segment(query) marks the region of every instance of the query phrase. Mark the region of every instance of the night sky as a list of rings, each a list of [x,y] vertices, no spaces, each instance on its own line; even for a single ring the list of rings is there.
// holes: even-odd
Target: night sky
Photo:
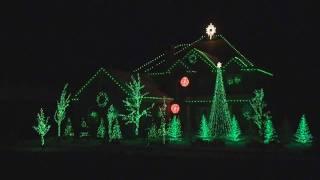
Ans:
[[[254,1],[253,3],[217,1],[208,3],[188,0],[177,2],[169,0],[140,2],[115,0],[111,1],[94,0],[89,2],[83,1],[51,1],[26,1],[20,4],[14,4],[2,12],[1,35],[2,52],[0,78],[1,102],[8,108],[22,108],[17,105],[21,101],[32,101],[38,108],[45,102],[54,102],[66,82],[70,83],[71,89],[76,89],[100,67],[115,68],[130,70],[155,57],[173,45],[180,43],[189,43],[197,39],[204,34],[205,27],[211,22],[217,27],[217,32],[223,35],[243,54],[257,65],[274,73],[274,81],[266,87],[266,93],[270,108],[281,118],[288,118],[297,121],[301,113],[306,113],[315,126],[319,125],[320,114],[317,105],[319,100],[318,75],[319,60],[316,54],[318,50],[315,27],[317,23],[313,4],[297,3],[290,1]],[[39,99],[38,94],[43,94],[44,99]],[[28,112],[33,116],[36,112]],[[9,101],[10,106],[6,106]]]

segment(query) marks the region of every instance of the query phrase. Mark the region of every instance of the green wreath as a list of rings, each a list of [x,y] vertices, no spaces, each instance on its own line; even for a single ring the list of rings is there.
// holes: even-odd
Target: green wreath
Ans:
[[[194,64],[196,63],[197,59],[196,55],[192,54],[188,57],[189,63]]]
[[[104,106],[105,108],[107,104],[109,100],[109,99],[108,95],[104,92],[101,91],[101,93],[100,91],[96,98],[96,100],[98,107],[104,108]]]

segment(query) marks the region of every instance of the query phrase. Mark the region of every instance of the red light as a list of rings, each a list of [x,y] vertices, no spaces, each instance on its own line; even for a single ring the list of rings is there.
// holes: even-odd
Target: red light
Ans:
[[[172,110],[170,111],[174,114],[178,114],[180,110],[180,106],[177,104],[172,104],[170,109]]]
[[[189,77],[183,76],[185,77],[182,77],[180,81],[180,85],[183,87],[187,87],[188,86],[190,82],[188,78]]]

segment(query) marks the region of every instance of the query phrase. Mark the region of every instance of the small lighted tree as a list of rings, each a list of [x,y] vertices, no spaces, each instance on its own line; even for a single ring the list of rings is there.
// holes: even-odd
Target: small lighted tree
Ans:
[[[300,120],[299,125],[295,134],[294,137],[295,142],[303,144],[308,144],[312,143],[312,140],[313,138],[309,129],[309,127],[307,121],[305,117],[305,115],[302,115],[301,119]]]
[[[44,113],[42,107],[40,110],[40,113],[37,114],[37,124],[38,122],[37,126],[33,126],[33,128],[39,135],[41,139],[41,146],[44,146],[45,142],[44,136],[45,138],[45,136],[48,132],[51,126],[48,123],[49,117],[46,117]]]
[[[259,135],[262,136],[264,132],[264,128],[266,120],[269,118],[270,114],[270,112],[269,111],[265,111],[266,104],[264,101],[264,93],[263,89],[259,89],[254,91],[255,96],[249,101],[250,105],[252,109],[252,112],[246,112],[243,114],[246,119],[251,120],[255,123],[259,130]]]
[[[55,122],[57,123],[58,129],[58,137],[60,137],[61,133],[61,125],[62,121],[65,119],[66,115],[66,111],[68,106],[69,108],[71,94],[67,95],[67,90],[68,84],[66,84],[63,89],[60,97],[60,101],[57,101],[57,109],[54,116]]]
[[[117,121],[118,116],[118,112],[117,111],[114,107],[115,106],[111,105],[108,110],[107,116],[108,124],[108,132],[109,140],[112,134],[113,128],[113,124],[116,120]]]
[[[151,127],[152,128],[149,128],[147,136],[148,140],[153,140],[158,138],[158,134],[156,125],[155,124],[154,122]]]
[[[211,130],[209,126],[206,118],[204,114],[203,114],[201,118],[199,133],[199,135],[198,135],[201,140],[204,141],[210,141],[212,138]]]
[[[112,129],[112,133],[109,139],[109,141],[119,140],[122,139],[122,135],[119,122],[118,120],[115,120],[115,124],[114,124]]]
[[[174,116],[173,117],[170,123],[169,124],[168,130],[167,132],[170,140],[175,141],[177,141],[181,139],[182,133],[180,119],[178,117]]]
[[[268,144],[277,140],[277,135],[272,122],[271,117],[268,117],[265,123],[264,138],[264,144]]]
[[[159,114],[161,122],[160,126],[158,130],[158,135],[162,137],[162,143],[165,144],[166,140],[166,133],[167,135],[166,128],[166,123],[167,115],[166,110],[167,106],[165,102],[165,98],[163,98],[163,103],[161,107],[159,107]]]
[[[97,133],[97,138],[104,138],[106,133],[106,130],[103,119],[101,117],[99,128],[98,126]]]
[[[64,136],[67,137],[73,137],[74,135],[73,127],[72,126],[71,119],[69,118],[68,117],[67,122],[64,132]]]
[[[150,111],[154,104],[144,109],[141,108],[143,100],[148,94],[147,92],[145,93],[143,92],[144,86],[141,82],[139,74],[138,73],[137,78],[134,78],[134,76],[131,76],[131,82],[127,83],[126,85],[129,91],[128,97],[123,102],[127,111],[128,111],[128,114],[124,116],[124,120],[127,120],[126,124],[134,124],[135,126],[135,135],[139,135],[139,131],[140,121],[142,117],[146,117],[151,116]]]
[[[235,116],[232,117],[232,118],[230,131],[228,137],[229,140],[232,141],[236,142],[241,140],[240,138],[241,134],[241,130],[239,126],[238,122]]]

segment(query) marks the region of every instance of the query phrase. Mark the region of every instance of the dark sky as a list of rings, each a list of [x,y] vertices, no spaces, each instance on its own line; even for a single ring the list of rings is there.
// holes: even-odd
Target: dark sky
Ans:
[[[21,4],[14,4],[3,12],[1,32],[2,56],[1,89],[16,89],[22,97],[25,90],[32,88],[44,89],[56,94],[62,87],[65,82],[69,82],[72,88],[76,88],[99,67],[115,67],[123,69],[131,69],[158,55],[171,45],[192,42],[204,34],[204,29],[210,21],[216,25],[218,33],[223,35],[241,52],[256,64],[274,73],[275,77],[273,84],[268,87],[273,108],[287,115],[292,113],[296,115],[304,112],[313,114],[315,118],[318,110],[316,104],[320,98],[317,87],[318,81],[318,60],[316,54],[318,47],[315,43],[316,25],[315,4],[297,3],[288,0],[282,1],[256,1],[249,3],[238,1],[233,2],[219,1],[200,2],[187,0],[178,2],[169,0],[140,2],[115,0],[111,1],[94,0],[89,2],[83,1],[74,1],[26,1]]]

